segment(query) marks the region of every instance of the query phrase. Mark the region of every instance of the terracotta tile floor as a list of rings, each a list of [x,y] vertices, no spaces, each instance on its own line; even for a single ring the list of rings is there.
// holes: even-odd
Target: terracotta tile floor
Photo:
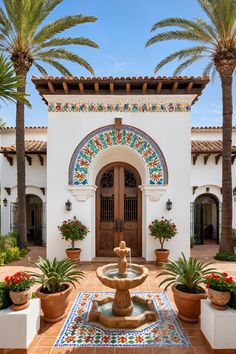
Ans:
[[[55,353],[59,354],[68,353],[105,354],[121,354],[125,353],[130,354],[140,353],[145,354],[165,353],[172,354],[202,354],[211,352],[206,341],[200,331],[199,324],[194,324],[182,322],[182,324],[185,329],[192,344],[191,347],[183,348],[159,348],[123,348],[77,348],[75,349],[53,348],[53,344],[65,320],[63,320],[55,324],[46,324],[42,317],[40,331],[33,341],[30,347],[27,351],[22,351],[22,353],[37,354],[44,354]],[[67,310],[68,313],[78,291],[108,291],[109,289],[101,284],[96,277],[95,272],[96,268],[101,265],[100,263],[82,264],[81,268],[85,273],[85,278],[72,294],[70,304]],[[216,262],[212,257],[217,253],[218,245],[203,245],[201,246],[195,246],[191,251],[192,255],[197,257],[214,261],[215,265],[219,270],[229,272],[236,280],[236,264],[232,262]],[[4,279],[5,275],[10,275],[19,270],[34,270],[28,259],[34,260],[40,255],[45,256],[45,247],[32,247],[28,257],[19,261],[6,266],[0,267],[0,279]],[[162,268],[153,264],[147,264],[149,271],[149,277],[143,285],[135,289],[137,291],[161,291],[155,277]],[[168,289],[168,296],[173,306],[175,307],[172,294]],[[4,353],[15,354],[21,352],[15,351],[5,350]],[[4,352],[0,350],[0,354]]]

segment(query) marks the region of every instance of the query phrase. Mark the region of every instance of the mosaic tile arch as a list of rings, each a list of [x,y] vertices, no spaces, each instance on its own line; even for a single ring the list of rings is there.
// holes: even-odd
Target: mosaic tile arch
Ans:
[[[92,132],[82,140],[75,150],[70,161],[69,174],[69,185],[84,185],[89,184],[88,177],[89,168],[94,158],[102,151],[104,151],[113,146],[119,146],[117,145],[128,147],[140,155],[146,166],[147,171],[149,171],[149,184],[156,185],[166,185],[168,182],[168,172],[166,162],[162,152],[154,140],[142,131],[134,127],[126,125],[122,125],[122,130],[116,130],[114,125],[108,125],[100,128]]]

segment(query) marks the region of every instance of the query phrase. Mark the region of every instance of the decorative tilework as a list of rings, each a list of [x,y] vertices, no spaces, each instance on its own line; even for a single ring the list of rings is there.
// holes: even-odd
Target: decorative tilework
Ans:
[[[166,163],[163,155],[157,144],[152,139],[139,129],[126,125],[122,125],[122,130],[116,130],[114,125],[109,125],[96,130],[89,134],[77,147],[72,157],[69,172],[69,185],[84,185],[88,184],[88,172],[90,165],[95,157],[102,151],[106,150],[110,147],[119,145],[128,147],[140,155],[144,162],[149,173],[149,184],[158,185],[166,185],[168,176]]]
[[[110,292],[103,293],[83,292],[79,292],[69,315],[55,343],[55,347],[107,347],[131,347],[135,348],[146,347],[181,347],[192,346],[184,331],[167,297],[166,293],[156,292],[146,292],[132,293],[132,295],[138,295],[152,300],[158,314],[158,318],[157,322],[148,324],[143,327],[135,329],[108,329],[96,323],[87,322],[87,317],[91,304],[92,300],[105,295],[115,295]]]
[[[128,113],[147,112],[154,113],[157,112],[191,112],[191,105],[187,103],[113,103],[115,104],[107,103],[74,103],[69,102],[65,103],[48,103],[48,111],[51,112],[130,112]]]

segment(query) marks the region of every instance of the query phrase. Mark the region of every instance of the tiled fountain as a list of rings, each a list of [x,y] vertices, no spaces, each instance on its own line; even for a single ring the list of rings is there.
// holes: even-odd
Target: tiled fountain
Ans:
[[[96,272],[97,276],[102,283],[103,284],[111,288],[116,289],[115,296],[107,296],[99,298],[93,301],[88,317],[89,322],[100,322],[103,326],[111,328],[136,328],[148,323],[157,321],[157,314],[152,300],[137,296],[131,296],[129,290],[141,285],[146,279],[148,275],[148,269],[143,266],[129,263],[129,265],[126,257],[130,254],[131,249],[127,247],[125,242],[121,241],[118,247],[114,248],[114,252],[119,256],[118,264],[116,263],[103,266],[98,268]]]

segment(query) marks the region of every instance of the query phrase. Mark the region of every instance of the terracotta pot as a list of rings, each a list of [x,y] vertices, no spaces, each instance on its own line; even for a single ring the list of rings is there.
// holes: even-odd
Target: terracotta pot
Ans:
[[[32,290],[30,289],[27,290],[18,292],[12,291],[11,290],[9,294],[11,299],[13,303],[12,307],[11,305],[12,310],[17,311],[23,310],[29,306],[29,302],[28,302],[31,298],[32,294]]]
[[[168,257],[170,252],[169,250],[165,250],[157,249],[155,250],[156,258],[156,262],[157,264],[162,263],[166,263],[168,261]]]
[[[66,253],[67,257],[76,262],[80,261],[80,259],[81,249],[79,248],[72,249],[70,248],[71,249],[66,249]]]
[[[68,283],[65,284],[69,287],[63,291],[57,293],[49,294],[48,294],[41,292],[42,287],[40,288],[36,291],[36,295],[41,301],[41,307],[44,314],[44,321],[52,323],[57,322],[61,320],[61,319],[65,317],[65,311],[69,303],[69,296],[72,290],[72,285]]]
[[[193,294],[184,292],[177,289],[175,285],[173,285],[172,288],[175,303],[178,310],[178,317],[184,321],[194,323],[199,321],[200,309],[200,305],[201,299],[205,299],[207,298],[207,294],[206,292],[198,294]]]
[[[219,310],[226,310],[227,308],[227,306],[226,306],[230,300],[230,292],[225,292],[219,291],[209,288],[208,291],[208,296],[211,302],[211,306],[216,309]]]

